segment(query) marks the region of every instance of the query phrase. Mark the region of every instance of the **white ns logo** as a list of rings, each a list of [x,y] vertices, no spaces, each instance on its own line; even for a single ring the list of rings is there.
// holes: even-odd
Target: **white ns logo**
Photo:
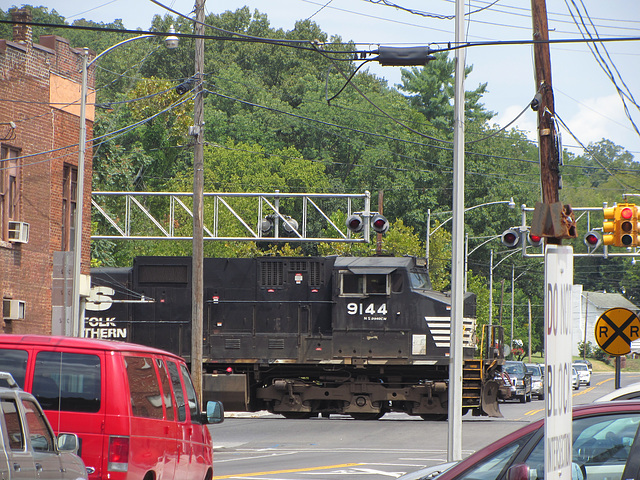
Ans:
[[[89,296],[87,298],[85,308],[92,311],[101,311],[108,310],[111,306],[113,302],[111,296],[113,296],[115,292],[112,288],[104,286],[94,286],[96,287],[91,287]]]

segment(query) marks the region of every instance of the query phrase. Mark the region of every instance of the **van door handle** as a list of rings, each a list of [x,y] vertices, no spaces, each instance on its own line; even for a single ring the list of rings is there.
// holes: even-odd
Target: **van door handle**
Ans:
[[[13,464],[14,471],[19,472],[21,471],[21,467],[20,464],[16,463]]]
[[[35,463],[35,465],[36,471],[41,472],[43,469],[41,464],[39,463]]]

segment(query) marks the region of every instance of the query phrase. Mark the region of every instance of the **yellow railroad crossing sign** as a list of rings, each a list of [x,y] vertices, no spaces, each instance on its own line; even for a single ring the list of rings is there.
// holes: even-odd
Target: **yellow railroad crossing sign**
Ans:
[[[606,353],[616,356],[627,355],[631,350],[630,345],[632,341],[640,338],[640,320],[636,314],[629,310],[624,308],[613,308],[604,312],[598,319],[595,326],[595,337],[598,344]]]

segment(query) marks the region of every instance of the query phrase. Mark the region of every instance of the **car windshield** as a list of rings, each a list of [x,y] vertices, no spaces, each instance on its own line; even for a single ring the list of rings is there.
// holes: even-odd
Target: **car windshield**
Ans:
[[[541,370],[539,366],[535,365],[527,365],[526,367],[528,372],[535,376],[541,376]]]
[[[515,363],[513,364],[509,364],[505,365],[505,371],[510,374],[518,375],[522,375],[526,372],[522,364]]]
[[[579,370],[586,371],[588,370],[587,366],[584,364],[575,364],[574,367],[577,371]]]

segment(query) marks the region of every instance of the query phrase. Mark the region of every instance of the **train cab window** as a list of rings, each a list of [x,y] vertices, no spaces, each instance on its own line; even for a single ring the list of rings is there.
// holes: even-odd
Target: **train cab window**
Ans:
[[[341,292],[343,295],[354,294],[364,294],[364,275],[357,275],[346,272],[341,275],[342,279],[341,286]]]
[[[417,272],[410,272],[409,275],[411,286],[411,288],[415,289],[419,289],[426,290],[430,289],[430,282],[428,277],[425,273]]]
[[[388,295],[389,289],[388,275],[382,274],[354,274],[350,272],[343,272],[341,275],[341,295],[345,296],[354,295]]]
[[[404,278],[402,274],[397,272],[394,272],[391,276],[391,289],[393,293],[401,293],[403,290],[404,282]]]

